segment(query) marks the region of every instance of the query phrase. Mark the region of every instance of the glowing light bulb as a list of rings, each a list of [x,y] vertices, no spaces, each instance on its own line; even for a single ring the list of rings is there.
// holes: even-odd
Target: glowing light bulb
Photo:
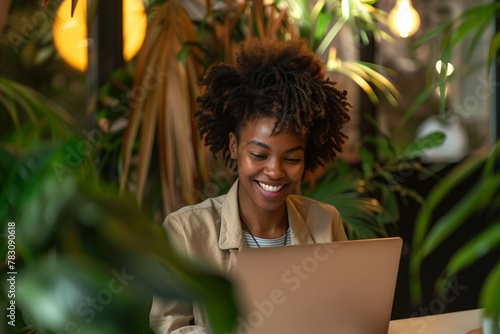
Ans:
[[[388,16],[389,26],[392,31],[400,36],[404,38],[411,36],[419,29],[420,25],[420,18],[418,13],[413,7],[410,0],[398,0],[395,6],[391,11]]]
[[[445,66],[440,59],[436,63],[435,67],[437,71],[438,75],[439,73],[440,75],[442,68],[446,69],[446,76],[450,76],[453,72],[454,71],[454,67],[451,63],[447,63]]]
[[[87,26],[87,14],[86,1],[79,1],[74,13],[73,17],[70,16],[72,0],[64,0],[58,9],[52,30],[53,32],[53,40],[56,50],[64,61],[73,68],[84,73],[86,69],[88,61],[87,50],[88,43]],[[138,52],[142,45],[146,33],[147,25],[147,18],[142,0],[123,0],[123,50],[125,62],[129,60]]]

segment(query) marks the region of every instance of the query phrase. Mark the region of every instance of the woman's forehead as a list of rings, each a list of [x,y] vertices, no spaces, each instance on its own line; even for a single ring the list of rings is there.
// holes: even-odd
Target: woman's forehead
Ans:
[[[279,132],[274,131],[276,126],[276,119],[271,117],[262,117],[260,118],[255,118],[248,122],[240,131],[240,137],[245,143],[256,142],[267,143],[275,145],[289,145],[296,146],[305,145],[305,141],[297,132],[292,129],[286,128]]]

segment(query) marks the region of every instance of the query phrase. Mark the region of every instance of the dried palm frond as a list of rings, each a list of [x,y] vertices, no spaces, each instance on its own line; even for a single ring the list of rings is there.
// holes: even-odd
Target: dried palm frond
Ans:
[[[199,95],[197,81],[201,73],[200,67],[191,54],[197,50],[186,49],[188,43],[196,41],[196,34],[189,17],[178,1],[168,1],[159,9],[150,25],[142,48],[139,54],[131,100],[131,108],[128,118],[129,122],[123,139],[123,171],[120,182],[121,189],[125,188],[130,181],[129,173],[135,173],[137,202],[142,202],[149,171],[155,136],[158,141],[158,157],[160,168],[163,212],[167,214],[184,204],[192,204],[196,202],[195,184],[199,174],[197,168],[195,156],[197,141],[192,134],[192,116],[195,98]],[[139,145],[136,169],[131,171],[133,148],[138,132],[140,127]]]

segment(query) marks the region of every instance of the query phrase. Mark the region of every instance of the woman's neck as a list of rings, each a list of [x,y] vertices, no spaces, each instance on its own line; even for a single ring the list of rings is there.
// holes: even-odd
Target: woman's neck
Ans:
[[[256,237],[267,239],[272,239],[281,237],[286,231],[288,227],[288,217],[285,203],[277,210],[270,212],[264,212],[261,210],[252,210],[246,209],[239,204],[240,219],[242,220],[242,228]]]

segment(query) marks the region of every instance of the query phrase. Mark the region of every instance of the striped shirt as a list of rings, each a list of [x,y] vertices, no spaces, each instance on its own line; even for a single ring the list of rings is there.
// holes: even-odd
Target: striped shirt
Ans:
[[[286,245],[291,245],[291,237],[290,228],[288,228],[287,232],[279,238],[273,239],[265,239],[257,237],[256,236],[254,241],[254,239],[250,233],[244,230],[243,231],[245,242],[248,248],[268,247],[284,246],[286,237]],[[256,244],[255,240],[258,242]]]

